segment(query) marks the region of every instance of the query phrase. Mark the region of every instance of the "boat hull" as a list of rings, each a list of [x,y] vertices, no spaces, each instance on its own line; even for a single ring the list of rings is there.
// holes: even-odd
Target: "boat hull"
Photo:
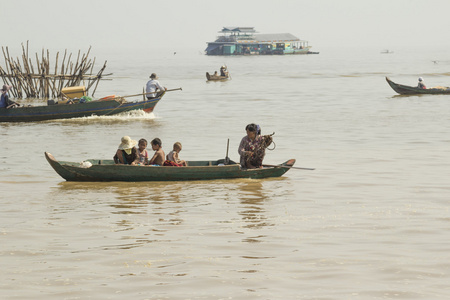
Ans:
[[[295,158],[277,166],[257,169],[242,169],[239,164],[233,162],[227,165],[223,165],[224,160],[208,161],[188,161],[188,167],[146,166],[116,165],[112,160],[96,160],[98,159],[86,160],[93,165],[88,168],[83,168],[80,163],[68,162],[59,162],[49,153],[45,151],[45,157],[54,170],[63,178],[67,181],[125,181],[129,182],[152,181],[181,181],[204,180],[227,179],[246,178],[259,179],[273,177],[280,177],[290,169],[295,163]]]
[[[229,76],[224,76],[212,75],[208,73],[210,72],[206,72],[206,77],[208,81],[224,81],[229,79]]]
[[[122,102],[114,100],[100,100],[83,103],[69,104],[60,104],[44,106],[26,106],[8,109],[0,109],[0,122],[29,122],[62,119],[85,117],[94,115],[97,116],[113,115],[133,110],[143,110],[147,112],[152,112],[154,108],[161,98],[161,97],[155,99],[133,102]]]
[[[392,89],[396,92],[401,95],[411,95],[432,94],[450,94],[450,88],[432,88],[424,89],[416,87],[409,86],[398,84],[392,81],[387,77],[386,76],[386,80]]]

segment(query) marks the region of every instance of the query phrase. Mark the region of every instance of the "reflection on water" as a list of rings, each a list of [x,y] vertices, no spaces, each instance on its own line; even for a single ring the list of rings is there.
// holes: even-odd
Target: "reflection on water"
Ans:
[[[150,243],[172,243],[184,237],[183,231],[193,224],[216,224],[224,230],[231,226],[238,226],[239,235],[245,230],[242,242],[249,243],[258,243],[267,237],[256,230],[275,225],[273,218],[268,218],[265,204],[280,195],[280,183],[283,179],[254,180],[249,179],[179,182],[62,182],[57,185],[46,198],[50,201],[50,214],[49,219],[56,220],[64,219],[66,214],[79,214],[80,218],[79,222],[98,220],[101,232],[106,229],[109,242],[105,244],[98,240],[98,245],[90,247],[88,251],[95,249],[109,250],[142,247]],[[240,216],[242,222],[236,222],[233,216],[233,211]]]
[[[241,203],[242,208],[239,212],[243,220],[248,224],[243,227],[248,228],[256,228],[273,225],[267,222],[267,218],[265,215],[264,203],[268,198],[268,194],[263,189],[263,183],[259,180],[253,180],[239,186],[241,194],[239,198]],[[254,240],[248,240],[250,242]]]
[[[119,214],[139,214],[146,213],[149,205],[154,205],[156,210],[167,205],[168,202],[175,203],[180,202],[180,192],[183,188],[183,184],[167,182],[146,182],[142,183],[126,182],[62,182],[58,184],[58,192],[68,194],[78,194],[83,193],[87,194],[94,193],[100,196],[111,193],[114,197],[105,197],[104,199],[108,205],[115,209],[110,213]],[[90,198],[92,194],[87,197]]]

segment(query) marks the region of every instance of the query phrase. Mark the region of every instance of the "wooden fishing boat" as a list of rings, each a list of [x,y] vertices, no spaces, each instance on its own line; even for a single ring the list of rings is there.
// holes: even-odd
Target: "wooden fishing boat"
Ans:
[[[225,76],[217,75],[212,74],[214,75],[209,74],[209,72],[206,72],[206,77],[208,81],[221,81],[228,80],[230,78],[229,75]]]
[[[450,88],[448,87],[435,87],[424,89],[416,87],[409,86],[398,84],[392,81],[387,77],[386,76],[386,80],[391,87],[394,91],[401,95],[410,95],[431,94],[450,94]]]
[[[108,98],[82,103],[45,105],[39,106],[22,106],[8,109],[0,108],[0,122],[27,122],[74,118],[92,116],[92,115],[99,116],[112,115],[134,110],[143,110],[148,113],[152,112],[155,106],[161,99],[164,94],[159,97],[154,99],[133,102],[118,98]]]
[[[243,169],[239,164],[232,161],[225,165],[223,159],[212,161],[187,161],[187,167],[149,166],[116,165],[113,160],[90,159],[81,163],[77,162],[58,161],[49,153],[45,151],[45,156],[48,162],[59,175],[67,181],[127,181],[131,182],[146,181],[178,181],[201,180],[247,178],[257,179],[273,177],[280,177],[290,169],[295,163],[295,159],[291,159],[279,165],[275,165],[258,169]]]

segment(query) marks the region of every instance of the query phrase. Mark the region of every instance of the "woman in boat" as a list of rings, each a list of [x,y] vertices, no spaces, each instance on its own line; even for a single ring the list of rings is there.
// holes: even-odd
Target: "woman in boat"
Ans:
[[[124,136],[121,140],[121,144],[119,145],[115,155],[113,159],[116,164],[122,164],[133,165],[137,163],[138,159],[138,154],[137,150],[135,146],[137,145],[137,141],[133,140],[128,136]]]
[[[423,79],[424,78],[420,77],[418,79],[418,85],[417,87],[422,89],[426,89],[426,87],[423,81]]]
[[[240,155],[240,163],[243,168],[253,169],[256,168],[262,168],[262,163],[265,153],[265,149],[262,145],[263,139],[261,135],[261,130],[259,126],[253,123],[247,125],[245,129],[248,134],[244,137],[243,137],[240,143],[238,151]]]

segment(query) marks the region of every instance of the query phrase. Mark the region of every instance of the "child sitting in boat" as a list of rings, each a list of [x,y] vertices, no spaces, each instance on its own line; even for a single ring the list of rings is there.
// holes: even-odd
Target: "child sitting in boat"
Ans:
[[[152,148],[155,152],[155,153],[149,162],[149,165],[158,166],[162,166],[165,160],[165,154],[162,148],[162,143],[160,139],[158,138],[156,138],[151,141],[151,144]]]
[[[182,146],[180,142],[176,142],[173,146],[173,150],[169,152],[169,153],[166,158],[167,159],[164,163],[164,166],[186,166],[186,162],[185,161],[180,159],[179,157],[179,153],[182,149]]]
[[[139,140],[138,145],[138,152],[137,150],[138,157],[136,161],[136,164],[141,165],[147,165],[148,163],[148,151],[146,150],[147,146],[147,140],[143,138]]]
[[[121,140],[121,144],[119,145],[115,155],[113,159],[116,164],[126,164],[130,165],[135,164],[135,162],[138,156],[136,147],[137,141],[133,140],[128,136],[124,136]]]

